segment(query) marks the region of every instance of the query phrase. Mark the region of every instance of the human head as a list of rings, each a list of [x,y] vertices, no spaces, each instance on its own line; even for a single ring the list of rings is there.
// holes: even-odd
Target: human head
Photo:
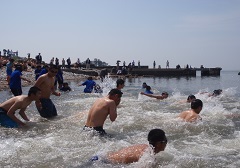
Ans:
[[[119,90],[123,88],[124,86],[125,81],[122,79],[117,79],[116,83],[117,85],[117,87]]]
[[[93,78],[91,76],[86,79],[91,80],[93,79]]]
[[[192,109],[199,114],[202,109],[203,105],[203,103],[200,99],[196,99],[192,101],[191,104],[191,109]]]
[[[15,70],[20,70],[18,71],[22,72],[22,65],[16,65]]]
[[[142,88],[146,88],[147,85],[145,81],[142,85]]]
[[[150,92],[151,88],[150,86],[146,86],[146,90],[149,90]]]
[[[58,66],[56,65],[50,65],[49,70],[48,68],[48,73],[51,77],[56,76],[56,75],[58,72]]]
[[[63,84],[64,87],[67,87],[68,85],[67,81],[66,83],[65,81]]]
[[[213,91],[213,96],[217,96],[221,94],[222,92],[222,90],[220,89],[216,90]]]
[[[12,63],[15,61],[13,60],[15,59],[11,58],[8,60]]]
[[[167,98],[168,97],[168,93],[166,92],[162,92],[162,94],[163,98]]]
[[[152,129],[148,134],[148,138],[149,144],[153,146],[154,148],[154,152],[155,154],[161,151],[164,151],[165,148],[167,143],[167,139],[165,135],[165,132],[163,130],[159,129]]]
[[[34,100],[39,100],[39,99],[41,95],[41,91],[38,87],[34,86],[30,88],[28,92],[28,97],[34,96],[33,97]]]
[[[120,103],[121,99],[123,93],[118,89],[112,89],[108,94],[109,98],[115,101],[116,105],[118,105]]]
[[[189,95],[187,99],[187,102],[191,102],[197,98],[193,95]]]

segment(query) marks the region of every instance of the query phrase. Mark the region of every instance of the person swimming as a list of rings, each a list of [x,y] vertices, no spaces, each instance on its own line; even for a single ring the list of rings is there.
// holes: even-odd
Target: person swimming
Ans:
[[[160,151],[164,151],[166,147],[168,141],[164,131],[161,129],[153,129],[149,131],[147,139],[148,140],[148,144],[138,144],[134,145],[124,148],[120,149],[119,151],[113,152],[108,153],[107,156],[103,157],[96,155],[91,158],[90,161],[97,161],[99,160],[103,162],[104,163],[125,164],[133,163],[134,162],[138,162],[138,161],[149,148],[150,147],[153,151],[154,154],[156,154],[160,152]]]

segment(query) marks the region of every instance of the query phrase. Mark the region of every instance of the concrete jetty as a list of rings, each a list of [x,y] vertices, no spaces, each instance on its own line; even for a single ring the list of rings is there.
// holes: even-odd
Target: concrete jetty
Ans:
[[[220,71],[221,73],[222,68],[218,67],[214,68],[182,68],[178,69],[174,68],[159,68],[161,69],[153,68],[148,68],[148,66],[141,66],[140,68],[136,67],[132,69],[132,71],[125,75],[123,75],[127,77],[132,76],[136,76],[155,77],[180,77],[185,76],[192,77],[196,77],[196,72],[199,71],[201,72],[201,76],[220,76]],[[63,71],[71,72],[74,73],[87,75],[92,76],[100,76],[101,71],[104,70],[104,75],[109,75],[114,77],[119,75],[116,74],[116,66],[112,66],[96,67],[91,65],[91,68],[89,69],[82,68],[82,69],[73,68],[69,69],[63,69]]]

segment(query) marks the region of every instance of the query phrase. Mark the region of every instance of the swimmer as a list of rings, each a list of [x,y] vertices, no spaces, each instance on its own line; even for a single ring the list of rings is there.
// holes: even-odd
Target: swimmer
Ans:
[[[148,86],[145,81],[144,83],[143,81],[142,88],[144,89]]]
[[[111,121],[114,122],[117,117],[117,112],[116,108],[119,104],[121,100],[122,94],[122,93],[120,90],[116,89],[112,89],[108,94],[106,97],[104,97],[97,99],[90,109],[88,113],[88,115],[86,123],[83,129],[92,128],[97,131],[100,135],[105,135],[106,133],[104,129],[103,128],[104,123],[108,115]]]
[[[162,100],[168,98],[168,93],[166,92],[162,92],[162,94],[160,95],[147,94],[143,92],[140,92],[140,94],[153,98],[159,99]]]
[[[0,122],[1,126],[7,127],[10,128],[15,128],[19,127],[26,126],[26,124],[16,117],[15,114],[16,110],[20,109],[19,113],[22,118],[26,121],[30,121],[29,120],[25,113],[26,108],[30,105],[32,101],[38,101],[41,95],[41,91],[39,88],[35,87],[31,87],[29,90],[28,95],[22,95],[13,97],[6,101],[1,104],[0,105]]]
[[[151,87],[150,86],[146,86],[145,91],[144,93],[147,94],[153,94],[152,90],[151,92]]]
[[[148,134],[148,144],[138,144],[127,147],[115,152],[111,152],[107,154],[106,158],[103,162],[119,164],[127,164],[135,162],[139,162],[138,161],[148,149],[152,149],[155,155],[161,151],[164,151],[166,147],[167,143],[167,139],[163,130],[159,129],[152,129]],[[101,159],[97,156],[95,156],[91,158],[91,162],[92,161],[100,160]]]
[[[202,92],[199,94],[203,94],[208,93],[208,96],[211,97],[211,96],[215,97],[220,95],[221,93],[222,95],[222,89],[216,89],[218,90],[214,90],[212,93],[206,92]]]
[[[200,99],[196,99],[192,101],[191,104],[191,109],[187,111],[181,112],[180,116],[179,114],[179,118],[180,118],[187,122],[193,122],[199,119],[201,120],[201,116],[200,118],[199,113],[201,112],[203,105],[202,101]]]

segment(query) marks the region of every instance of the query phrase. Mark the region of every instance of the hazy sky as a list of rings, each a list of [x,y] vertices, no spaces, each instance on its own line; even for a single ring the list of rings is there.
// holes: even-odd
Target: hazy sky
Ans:
[[[139,59],[142,65],[148,65],[152,68],[154,59],[157,65],[165,66],[168,59],[171,67],[175,67],[179,63],[182,67],[187,64],[193,67],[200,67],[201,64],[205,67],[221,67],[225,70],[240,70],[240,0],[1,0],[0,17],[0,49],[9,49],[14,51],[18,50],[20,56],[27,57],[27,53],[31,53],[31,57],[36,56],[40,51],[44,61],[49,62],[52,57],[57,57],[61,60],[70,57],[74,63],[79,57],[81,61],[85,61],[89,57],[92,61],[95,57],[112,65],[116,65],[116,60],[126,61],[127,64],[134,60],[137,65]]]

